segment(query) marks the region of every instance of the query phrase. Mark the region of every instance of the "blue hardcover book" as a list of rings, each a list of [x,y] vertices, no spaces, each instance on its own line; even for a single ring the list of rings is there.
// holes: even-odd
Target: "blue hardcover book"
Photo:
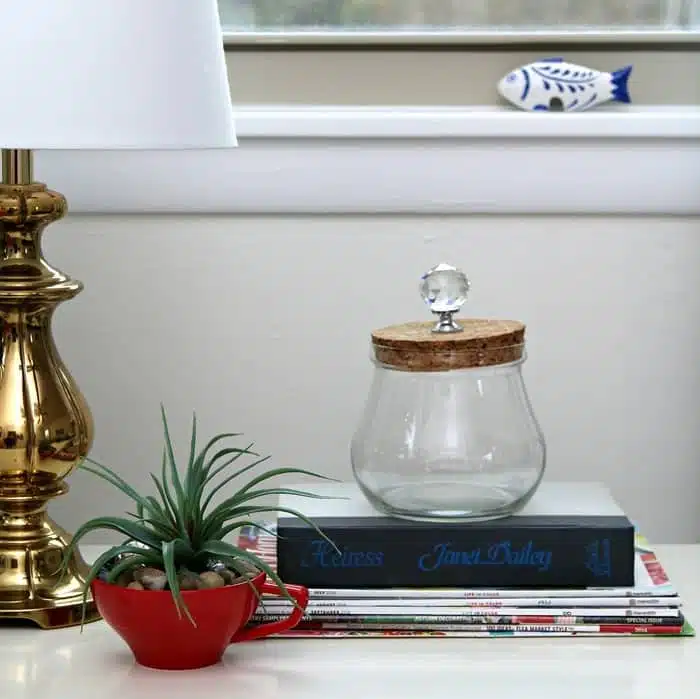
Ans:
[[[423,523],[391,518],[376,511],[365,498],[355,483],[331,484],[304,483],[290,487],[340,499],[312,499],[295,496],[280,496],[279,505],[299,511],[315,523],[338,547],[340,554],[308,524],[299,518],[280,513],[277,522],[277,570],[284,581],[315,588],[452,587],[547,588],[634,587],[634,528],[606,487],[598,483],[572,483],[543,482],[531,500],[519,514],[504,519],[478,523]]]

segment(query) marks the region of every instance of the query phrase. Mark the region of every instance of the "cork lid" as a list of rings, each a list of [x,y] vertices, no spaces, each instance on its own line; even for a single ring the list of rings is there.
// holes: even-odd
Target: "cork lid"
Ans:
[[[471,285],[464,273],[452,266],[442,263],[432,268],[421,278],[420,291],[425,302],[437,317],[437,321],[416,321],[391,326],[376,330],[371,334],[376,361],[400,370],[420,372],[453,370],[505,364],[523,359],[525,343],[525,326],[522,322],[514,320],[467,318],[456,321],[453,317],[465,302]]]

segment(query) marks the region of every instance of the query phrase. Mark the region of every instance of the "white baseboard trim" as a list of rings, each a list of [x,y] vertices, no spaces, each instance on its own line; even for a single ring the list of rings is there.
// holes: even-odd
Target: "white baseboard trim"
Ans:
[[[530,114],[495,108],[341,108],[280,107],[238,109],[239,148],[199,152],[75,151],[41,151],[36,154],[36,177],[67,196],[71,213],[218,214],[663,214],[700,215],[700,106],[605,109],[579,114]]]

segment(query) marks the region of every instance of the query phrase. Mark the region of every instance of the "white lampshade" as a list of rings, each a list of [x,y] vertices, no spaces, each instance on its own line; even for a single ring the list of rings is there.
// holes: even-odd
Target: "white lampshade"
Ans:
[[[217,0],[0,0],[0,71],[0,147],[23,149],[174,149],[231,147],[237,145]]]

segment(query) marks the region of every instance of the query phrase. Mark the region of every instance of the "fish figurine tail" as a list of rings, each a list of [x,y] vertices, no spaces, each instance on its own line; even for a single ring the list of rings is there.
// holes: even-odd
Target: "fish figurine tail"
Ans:
[[[611,73],[612,93],[613,99],[619,102],[629,104],[631,100],[628,87],[628,80],[632,70],[632,66],[630,65]]]

